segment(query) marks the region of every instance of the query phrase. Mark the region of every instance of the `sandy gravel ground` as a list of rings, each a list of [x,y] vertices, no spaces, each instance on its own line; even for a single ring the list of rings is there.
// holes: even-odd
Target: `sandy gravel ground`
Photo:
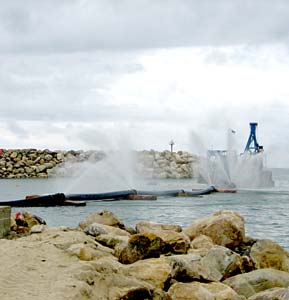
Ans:
[[[72,299],[87,299],[89,292],[89,286],[86,281],[85,273],[90,267],[89,262],[81,261],[77,256],[69,254],[66,250],[72,243],[83,242],[86,238],[81,232],[66,232],[55,229],[48,229],[45,233],[37,234],[12,240],[0,239],[0,300],[24,300],[43,299],[47,300],[51,299],[55,300]]]

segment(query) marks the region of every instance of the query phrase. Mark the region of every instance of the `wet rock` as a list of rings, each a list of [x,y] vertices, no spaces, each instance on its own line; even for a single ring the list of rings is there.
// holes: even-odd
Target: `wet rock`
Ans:
[[[168,291],[168,295],[170,296],[172,300],[192,300],[190,299],[199,300],[229,300],[227,299],[233,300],[244,299],[244,297],[240,298],[234,290],[227,286],[221,283],[214,283],[216,282],[208,283],[193,282],[189,283],[176,283],[172,285]]]
[[[129,238],[127,246],[122,249],[119,254],[119,261],[125,264],[129,264],[142,259],[148,258],[159,257],[163,252],[165,245],[164,241],[159,237],[153,233],[145,233],[141,234],[137,234],[133,235]]]
[[[210,237],[215,244],[230,248],[236,247],[238,245],[243,242],[245,235],[244,218],[237,213],[232,211],[218,211],[212,215],[207,217],[202,218],[194,222],[187,228],[183,232],[188,235],[191,240],[195,239],[198,235],[206,235]]]
[[[258,240],[252,247],[250,252],[250,256],[257,269],[264,268],[271,268],[283,271],[289,272],[289,254],[286,250],[276,243],[270,240]]]
[[[278,287],[289,287],[289,273],[287,272],[277,270],[273,269],[260,269],[251,272],[238,275],[229,278],[222,282],[229,286],[237,292],[238,294],[243,295],[248,298],[257,293],[271,288]]]

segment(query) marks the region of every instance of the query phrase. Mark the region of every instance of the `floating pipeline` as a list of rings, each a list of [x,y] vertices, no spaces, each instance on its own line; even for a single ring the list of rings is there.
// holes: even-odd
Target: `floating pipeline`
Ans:
[[[176,190],[152,191],[138,191],[133,189],[129,190],[110,192],[103,193],[85,194],[68,194],[60,193],[48,195],[34,195],[28,196],[24,199],[0,201],[0,206],[24,207],[51,206],[64,206],[68,205],[73,206],[85,206],[87,201],[107,201],[130,200],[157,200],[157,197],[199,197],[210,194],[215,192],[230,193],[235,193],[237,189],[224,189],[213,186],[208,187],[203,189],[192,189],[192,191],[186,191],[182,189]]]
[[[184,193],[184,190],[180,189],[178,190],[173,190],[157,191],[137,191],[137,194],[140,195],[145,195],[160,196],[164,196],[177,197],[180,193]]]
[[[192,191],[186,191],[182,189],[178,190],[174,190],[156,191],[138,191],[137,194],[142,195],[149,195],[162,196],[181,197],[196,197],[204,195],[207,195],[216,192],[224,192],[225,190],[228,191],[228,189],[221,189],[217,188],[214,186],[210,186],[203,189],[192,189]]]
[[[37,207],[42,206],[46,207],[53,206],[63,206],[67,205],[76,206],[85,206],[86,204],[85,202],[81,201],[70,201],[66,199],[65,194],[61,193],[55,193],[57,194],[45,195],[40,195],[42,196],[37,195],[27,196],[25,199],[9,200],[0,201],[0,206],[8,206],[6,205],[13,207]]]
[[[86,201],[105,200],[110,199],[121,200],[125,199],[130,196],[132,195],[136,195],[138,191],[134,190],[125,190],[123,191],[119,191],[102,193],[80,194],[69,194],[65,196],[65,199],[70,200],[82,200]]]

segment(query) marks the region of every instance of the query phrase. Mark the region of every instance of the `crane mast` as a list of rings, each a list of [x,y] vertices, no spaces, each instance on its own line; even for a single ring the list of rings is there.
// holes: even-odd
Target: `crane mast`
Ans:
[[[245,148],[244,153],[256,154],[262,152],[263,152],[263,146],[260,146],[257,141],[256,134],[256,129],[258,125],[258,123],[253,122],[251,123],[250,124],[250,134]]]

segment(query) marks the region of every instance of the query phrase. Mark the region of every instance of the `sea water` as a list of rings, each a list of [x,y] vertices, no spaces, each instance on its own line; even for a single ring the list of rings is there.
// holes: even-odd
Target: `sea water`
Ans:
[[[86,207],[44,207],[22,208],[13,208],[12,212],[27,210],[43,218],[49,226],[58,226],[62,225],[75,227],[84,218],[89,214],[96,211],[108,210],[116,214],[126,225],[133,226],[141,220],[148,220],[163,223],[174,223],[185,227],[197,219],[209,215],[218,210],[232,210],[241,214],[245,219],[246,235],[256,238],[264,238],[273,240],[289,250],[288,222],[289,218],[289,169],[272,169],[275,188],[251,189],[240,189],[235,194],[215,193],[199,197],[182,198],[168,197],[160,197],[155,201],[100,201],[88,202]],[[61,192],[68,193],[93,193],[132,189],[147,190],[190,189],[201,186],[191,179],[167,180],[145,180],[135,181],[134,186],[126,185],[124,181],[117,184],[105,178],[98,178],[86,184],[82,181],[80,185],[73,185],[73,179],[68,178],[37,179],[0,180],[0,200],[15,199],[23,199],[26,195],[37,194],[47,194]]]

